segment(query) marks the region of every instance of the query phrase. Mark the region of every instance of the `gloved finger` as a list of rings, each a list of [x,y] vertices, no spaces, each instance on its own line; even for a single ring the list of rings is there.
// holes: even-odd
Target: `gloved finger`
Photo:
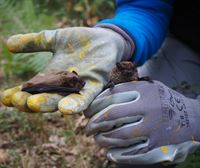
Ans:
[[[64,114],[69,114],[78,113],[84,111],[94,99],[98,94],[99,93],[100,93],[103,88],[103,84],[100,83],[100,82],[88,80],[83,88],[80,92],[79,94],[71,94],[67,96],[60,101],[58,105],[59,111],[60,111]]]
[[[139,143],[143,143],[147,141],[148,139],[147,135],[148,135],[147,131],[144,128],[141,121],[139,122],[133,123],[125,125],[121,127],[108,132],[103,132],[97,135],[95,138],[96,141],[100,146],[108,148],[125,147],[132,145],[138,144]]]
[[[146,83],[148,84],[148,82],[144,81],[130,81],[132,82],[127,82],[118,84],[113,87],[115,88],[109,88],[105,90],[95,98],[97,99],[102,98],[116,93],[125,92],[131,91],[135,90],[136,91],[138,86],[140,86],[142,82],[143,84]]]
[[[47,51],[53,51],[54,49],[55,40],[56,30],[46,30],[48,31],[44,31],[37,33],[21,34],[12,36],[8,39],[7,44],[9,50],[14,53],[26,52],[30,52]]]
[[[132,90],[136,91],[140,91],[145,90],[146,86],[150,86],[148,85],[152,84],[152,86],[159,81],[154,81],[150,83],[151,82],[145,81],[130,81],[132,82],[121,83],[114,86],[114,88],[109,88],[105,90],[95,98],[98,99],[99,99],[113,94],[123,92],[134,91]]]
[[[139,99],[140,96],[138,92],[136,91],[130,91],[128,92],[119,92],[114,93],[111,95],[103,96],[105,97],[95,99],[86,111],[84,111],[85,116],[89,118],[97,113],[101,111],[107,107],[112,106],[110,105],[114,106],[118,104],[118,105],[122,103],[124,104],[127,103],[127,105],[131,102],[133,102]]]
[[[8,89],[4,91],[3,92],[1,96],[1,101],[5,106],[12,107],[13,106],[12,101],[12,96],[17,92],[21,91],[21,86],[16,86],[16,87]]]
[[[40,94],[36,94],[29,97],[28,97],[27,101],[27,105],[30,110],[34,112],[54,112],[58,110],[58,102],[64,97],[58,94],[42,93]]]
[[[187,149],[183,148],[183,144],[174,145],[170,145],[158,147],[153,149],[153,145],[152,147],[148,147],[148,144],[142,144],[137,146],[133,146],[126,148],[120,148],[110,149],[107,154],[107,159],[116,163],[133,165],[134,164],[143,164],[141,165],[147,164],[166,163],[170,164],[171,163],[176,163],[183,162],[189,153],[185,151],[192,147],[191,146],[188,142],[184,142],[188,144]],[[196,148],[200,145],[195,142],[196,143],[195,148]],[[143,152],[140,151],[143,150]]]
[[[17,93],[13,94],[12,99],[12,105],[16,107],[19,111],[28,112],[33,112],[28,108],[27,103],[28,96],[29,98],[31,95],[30,93],[19,91],[20,92],[15,92]]]
[[[133,123],[134,123],[142,119],[144,114],[144,110],[142,106],[137,103],[140,101],[138,101],[140,97],[138,92],[132,91],[130,92],[123,92],[116,94],[113,95],[113,97],[117,96],[120,99],[124,100],[128,97],[127,102],[123,102],[119,104],[115,104],[108,106],[102,110],[100,111],[90,119],[85,129],[86,134],[89,135],[97,133],[100,131],[106,131],[110,130],[114,127],[118,127],[124,124]],[[94,113],[95,111],[95,106],[93,106],[94,108]],[[126,98],[122,97],[125,96]],[[134,97],[136,96],[137,98]]]

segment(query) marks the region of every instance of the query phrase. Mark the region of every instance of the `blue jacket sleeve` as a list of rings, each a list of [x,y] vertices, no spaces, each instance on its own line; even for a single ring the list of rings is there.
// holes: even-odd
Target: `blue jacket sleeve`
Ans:
[[[154,55],[160,47],[165,37],[168,30],[168,27],[172,12],[174,0],[120,0],[116,0],[116,5],[117,3],[118,8],[114,17],[114,18],[109,19],[101,21],[98,25],[103,24],[113,24],[119,27],[128,33],[135,45],[135,49],[133,59],[133,61],[141,65],[147,60]]]

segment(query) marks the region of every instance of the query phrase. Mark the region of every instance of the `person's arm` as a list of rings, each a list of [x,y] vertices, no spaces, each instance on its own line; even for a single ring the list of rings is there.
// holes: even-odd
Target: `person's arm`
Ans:
[[[116,29],[115,25],[117,26],[129,34],[135,45],[134,54],[132,60],[140,65],[150,58],[160,47],[167,33],[169,23],[173,9],[173,2],[176,0],[150,0],[152,1],[146,0],[115,0],[118,8],[114,17],[110,19],[104,20],[98,23],[97,25],[114,29]]]

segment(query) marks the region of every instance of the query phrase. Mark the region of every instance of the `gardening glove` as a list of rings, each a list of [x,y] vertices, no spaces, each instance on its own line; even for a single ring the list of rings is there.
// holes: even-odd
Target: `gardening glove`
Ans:
[[[188,154],[194,151],[200,144],[200,132],[199,128],[200,116],[200,99],[190,99],[169,88],[160,82],[156,81],[151,82],[143,81],[131,82],[117,85],[112,89],[107,89],[95,99],[89,108],[85,111],[85,115],[89,117],[93,116],[86,127],[86,133],[89,135],[94,134],[98,144],[108,149],[107,155],[108,159],[114,162],[124,164],[152,164],[161,162],[176,163],[184,161]]]
[[[58,94],[45,93],[32,95],[29,93],[21,91],[21,85],[4,91],[1,97],[3,104],[7,106],[14,106],[22,111],[35,112],[52,112],[58,109],[64,114],[68,114],[77,113],[85,110],[92,101],[102,90],[109,80],[109,74],[116,63],[122,60],[127,60],[131,56],[130,45],[126,38],[130,38],[124,32],[123,36],[119,33],[110,29],[97,27],[93,28],[75,27],[73,28],[69,28],[43,31],[39,33],[33,33],[22,35],[16,35],[9,38],[7,44],[10,51],[14,53],[48,51],[53,53],[53,58],[44,71],[43,74],[55,71],[61,71],[65,70],[72,71],[76,71],[86,83],[84,87],[79,94],[75,93],[64,97]]]

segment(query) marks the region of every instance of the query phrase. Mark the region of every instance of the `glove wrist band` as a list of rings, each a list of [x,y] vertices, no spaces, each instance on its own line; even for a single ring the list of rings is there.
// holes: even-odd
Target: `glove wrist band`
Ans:
[[[132,57],[134,52],[135,46],[134,42],[133,41],[130,36],[129,36],[127,32],[126,32],[121,28],[113,24],[103,24],[95,26],[98,27],[110,29],[116,32],[122,36],[124,38],[125,42],[125,46],[124,53],[122,57],[122,59],[123,61],[128,60],[130,60]]]

